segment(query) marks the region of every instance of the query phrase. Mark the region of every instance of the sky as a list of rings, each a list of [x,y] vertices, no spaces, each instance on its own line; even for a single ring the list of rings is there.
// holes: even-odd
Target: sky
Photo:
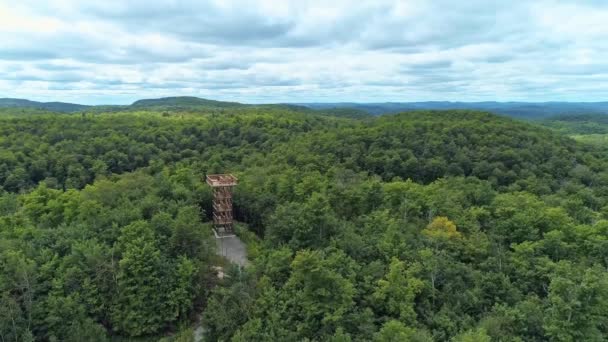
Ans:
[[[86,104],[128,104],[138,99],[185,95],[251,103],[292,102],[402,102],[440,100],[453,101],[608,101],[608,1],[490,0],[408,0],[394,1],[376,0],[186,1],[164,0],[79,1],[73,0],[0,0],[0,97],[13,97],[44,101],[62,101]]]

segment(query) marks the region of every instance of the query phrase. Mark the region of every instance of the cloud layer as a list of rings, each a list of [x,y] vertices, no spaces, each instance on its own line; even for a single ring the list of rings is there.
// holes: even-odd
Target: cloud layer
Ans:
[[[295,1],[129,1],[23,0],[18,3],[0,0],[0,97],[23,97],[38,100],[58,100],[85,103],[128,103],[138,98],[177,95],[189,95],[247,102],[355,101],[359,102],[444,100],[599,101],[608,99],[608,5],[605,1],[501,1],[472,0],[332,1],[303,0]]]

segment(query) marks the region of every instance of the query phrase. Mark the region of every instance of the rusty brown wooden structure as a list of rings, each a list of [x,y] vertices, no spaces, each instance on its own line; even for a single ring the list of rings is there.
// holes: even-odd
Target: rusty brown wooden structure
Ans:
[[[238,184],[238,178],[231,174],[216,174],[212,175],[206,175],[206,183],[211,186],[213,190],[213,216],[214,226],[217,234],[223,235],[232,234],[233,232],[233,212],[232,193],[233,187]]]

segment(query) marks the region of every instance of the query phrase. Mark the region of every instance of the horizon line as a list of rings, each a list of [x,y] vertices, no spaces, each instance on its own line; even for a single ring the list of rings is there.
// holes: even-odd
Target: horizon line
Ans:
[[[202,97],[186,95],[176,95],[174,96],[169,96],[140,98],[129,103],[122,104],[116,103],[109,103],[87,104],[57,100],[48,101],[36,100],[31,98],[11,97],[0,97],[0,100],[22,100],[46,104],[51,103],[61,103],[92,107],[97,106],[129,106],[138,101],[145,100],[156,100],[174,98],[193,98],[212,101],[237,103],[247,105],[267,105],[276,104],[295,105],[318,104],[355,104],[359,105],[370,104],[405,104],[428,103],[445,103],[478,104],[487,103],[510,104],[591,104],[608,103],[608,100],[584,101],[558,101],[554,100],[548,101],[533,101],[511,100],[456,101],[452,100],[429,100],[407,101],[396,101],[392,100],[378,101],[316,101],[312,100],[308,101],[300,101],[252,102],[242,102],[238,100],[230,99],[221,100],[213,98]]]

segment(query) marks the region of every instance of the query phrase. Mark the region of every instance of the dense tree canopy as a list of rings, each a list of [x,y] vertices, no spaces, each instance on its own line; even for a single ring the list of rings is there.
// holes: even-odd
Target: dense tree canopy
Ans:
[[[608,335],[608,168],[604,148],[577,142],[561,133],[485,113],[465,111],[412,112],[376,118],[330,117],[278,106],[241,109],[133,111],[116,113],[45,114],[40,112],[0,114],[0,341],[103,341],[114,336],[159,336],[173,332],[202,312],[208,339],[228,341],[493,341],[603,341]],[[235,193],[235,213],[249,244],[251,265],[244,270],[228,269],[223,281],[216,278],[213,240],[207,223],[211,209],[211,193],[201,180],[206,173],[233,172],[241,179]]]

